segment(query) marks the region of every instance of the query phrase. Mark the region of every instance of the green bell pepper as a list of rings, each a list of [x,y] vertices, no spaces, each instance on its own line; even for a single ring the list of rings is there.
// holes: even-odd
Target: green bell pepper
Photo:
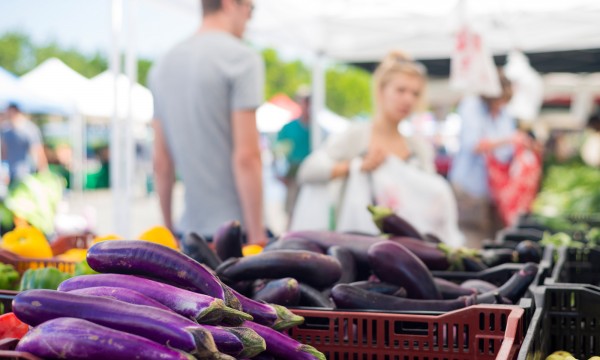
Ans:
[[[19,289],[21,291],[32,289],[49,289],[56,290],[61,282],[71,277],[71,275],[60,271],[53,267],[46,267],[48,268],[34,269],[29,269],[22,276]]]
[[[18,272],[14,268],[11,264],[0,264],[0,290],[14,290],[18,282],[19,276]]]

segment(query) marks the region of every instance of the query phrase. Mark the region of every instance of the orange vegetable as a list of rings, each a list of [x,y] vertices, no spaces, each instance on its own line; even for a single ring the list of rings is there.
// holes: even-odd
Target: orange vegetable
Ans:
[[[149,229],[140,235],[138,239],[152,242],[160,244],[177,250],[179,249],[177,241],[172,233],[166,227],[162,226],[156,226]]]
[[[99,236],[95,237],[92,242],[92,245],[103,241],[116,240],[122,240],[122,237],[118,236],[120,235],[112,234],[107,234],[109,235]]]
[[[242,248],[242,253],[245,257],[247,256],[251,256],[259,254],[263,251],[263,247],[259,245],[253,244],[249,245],[247,245]]]

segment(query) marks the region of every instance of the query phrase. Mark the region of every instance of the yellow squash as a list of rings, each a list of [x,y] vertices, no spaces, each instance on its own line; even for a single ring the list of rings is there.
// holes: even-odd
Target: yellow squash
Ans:
[[[160,244],[177,250],[179,249],[177,241],[171,232],[166,227],[162,226],[156,226],[149,229],[140,235],[138,239],[152,242]]]

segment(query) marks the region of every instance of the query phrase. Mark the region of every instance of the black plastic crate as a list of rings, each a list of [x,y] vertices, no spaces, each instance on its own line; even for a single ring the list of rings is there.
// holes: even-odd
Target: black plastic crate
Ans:
[[[537,290],[543,293],[543,306],[537,308],[532,318],[524,341],[518,356],[518,360],[542,360],[555,351],[562,350],[570,352],[576,359],[587,359],[600,353],[600,302],[600,288],[590,285],[572,284],[570,285],[557,285],[538,288]]]
[[[0,290],[0,310],[4,311],[0,311],[0,315],[1,314],[13,311],[12,310],[12,301],[18,292],[14,291],[10,291]]]
[[[574,283],[595,285],[600,287],[600,248],[565,248],[561,249],[561,254],[551,277],[545,280],[545,284],[550,285],[564,283]]]

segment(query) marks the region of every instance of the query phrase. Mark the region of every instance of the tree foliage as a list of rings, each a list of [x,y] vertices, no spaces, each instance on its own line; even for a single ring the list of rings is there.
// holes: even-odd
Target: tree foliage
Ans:
[[[66,48],[55,42],[40,44],[34,43],[28,35],[20,32],[9,32],[0,37],[0,66],[13,73],[20,76],[28,72],[47,59],[55,57],[61,60],[67,65],[89,79],[108,69],[108,61],[106,55],[100,52],[89,54],[82,53],[77,48]],[[329,109],[343,116],[350,117],[367,114],[371,112],[370,77],[369,73],[355,67],[344,65],[333,65],[326,70],[326,104]],[[293,98],[299,88],[304,85],[311,85],[311,69],[300,60],[284,61],[274,49],[266,49],[261,52],[265,62],[266,70],[265,99],[269,99],[279,93],[283,93]],[[152,61],[148,59],[138,59],[138,80],[142,85],[146,85],[148,73],[152,65]]]

